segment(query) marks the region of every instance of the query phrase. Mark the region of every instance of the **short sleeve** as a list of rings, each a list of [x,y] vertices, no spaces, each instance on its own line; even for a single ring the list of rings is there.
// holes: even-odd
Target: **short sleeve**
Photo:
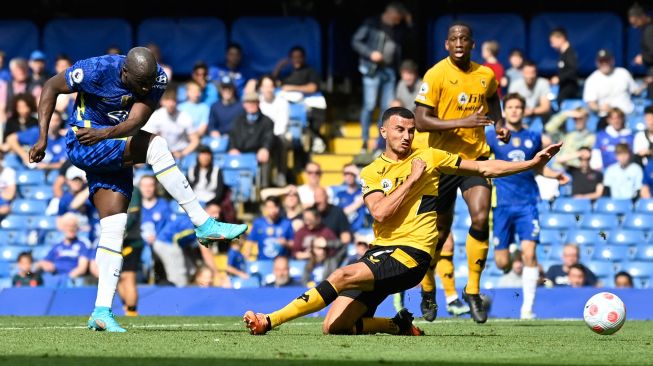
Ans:
[[[433,164],[434,168],[438,170],[439,172],[447,174],[455,174],[459,167],[461,163],[462,159],[459,155],[455,154],[445,151],[431,148],[428,150],[432,153],[429,155],[432,160],[431,162],[426,162]]]
[[[366,166],[361,172],[361,178],[360,180],[363,197],[364,197],[375,192],[379,192],[384,193],[384,191],[381,182],[381,178],[379,174],[375,170],[373,166]]]
[[[587,79],[584,87],[582,100],[586,102],[593,102],[598,100],[597,91],[598,93],[598,91],[594,84],[595,84],[595,78],[591,74]]]
[[[164,70],[158,65],[158,74],[154,84],[152,88],[146,96],[145,99],[153,102],[157,105],[165,90],[168,84],[168,77]]]
[[[90,59],[80,60],[65,70],[65,76],[68,87],[75,92],[83,91],[92,93],[96,90],[95,81],[98,74],[96,71],[98,64],[97,58],[91,58]]]
[[[440,71],[434,67],[428,70],[424,77],[415,100],[416,104],[427,106],[432,108],[436,107],[439,101],[441,80],[442,76]]]

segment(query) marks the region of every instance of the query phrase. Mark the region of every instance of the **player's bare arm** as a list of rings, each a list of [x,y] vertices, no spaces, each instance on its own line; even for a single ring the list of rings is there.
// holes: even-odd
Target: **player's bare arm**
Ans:
[[[407,194],[414,184],[417,182],[424,172],[426,168],[426,163],[420,159],[414,159],[412,162],[411,173],[403,184],[390,194],[386,196],[381,192],[374,192],[367,195],[364,199],[370,213],[377,222],[381,223],[388,218],[393,216],[402,203]]]
[[[50,120],[54,111],[57,98],[59,94],[69,94],[73,92],[67,85],[64,73],[62,72],[51,78],[44,84],[40,98],[38,109],[39,129],[39,138],[35,145],[30,149],[29,158],[31,163],[39,163],[44,159],[47,146],[47,139]]]
[[[76,135],[79,142],[83,145],[92,145],[102,140],[129,137],[136,135],[146,123],[156,108],[155,103],[151,102],[136,101],[132,107],[128,117],[125,121],[115,126],[102,129],[94,129],[88,128],[79,130]]]
[[[502,115],[500,99],[497,92],[495,94],[488,98],[487,101],[489,107],[489,111],[488,113],[489,117],[494,123],[497,138],[501,141],[505,143],[509,142],[511,135],[510,131],[505,126],[505,122]]]
[[[475,161],[469,160],[462,160],[456,174],[463,175],[471,175],[480,176],[486,178],[497,178],[515,174],[529,170],[541,171],[545,166],[559,151],[563,143],[558,143],[549,146],[541,151],[532,159],[527,161],[513,162],[498,160]]]

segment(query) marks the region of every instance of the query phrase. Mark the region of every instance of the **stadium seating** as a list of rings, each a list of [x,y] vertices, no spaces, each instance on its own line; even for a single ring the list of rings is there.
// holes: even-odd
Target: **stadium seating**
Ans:
[[[639,199],[635,204],[635,211],[641,213],[649,213],[653,214],[653,198],[648,198],[650,199]]]
[[[228,147],[229,141],[229,137],[227,134],[226,136],[216,137],[206,136],[202,138],[201,143],[209,147],[213,153],[222,153],[226,152]]]
[[[303,276],[305,267],[308,261],[304,260],[290,260],[289,263],[289,272],[291,277],[294,278],[299,279]]]
[[[646,261],[650,262],[653,261],[653,245],[641,245],[637,247],[636,252],[633,259],[639,261]]]
[[[576,226],[576,219],[573,214],[565,213],[551,213],[549,214],[544,214],[540,215],[540,224],[543,229],[567,229],[572,228]]]
[[[627,246],[611,245],[604,245],[597,248],[594,254],[594,260],[601,260],[615,262],[621,262],[627,260],[630,256],[630,250]]]
[[[592,205],[590,199],[579,199],[568,197],[560,197],[553,202],[552,208],[552,212],[566,213],[577,214],[583,214],[592,211]]]
[[[0,243],[0,260],[11,262],[15,262],[19,254],[23,252],[28,252],[32,249],[28,246],[5,246]]]
[[[627,245],[637,245],[641,243],[646,243],[647,239],[644,232],[640,230],[631,230],[619,229],[615,229],[609,232],[608,237],[608,243],[612,244]]]
[[[552,247],[552,245],[544,244],[538,244],[536,247],[536,256],[538,261],[542,261],[547,260],[551,258],[550,255]]]
[[[32,249],[32,256],[34,261],[37,261],[45,258],[52,248],[49,246],[37,246]]]
[[[540,243],[549,244],[558,244],[564,241],[564,232],[563,234],[560,230],[550,229],[545,229],[540,231],[539,241]]]
[[[261,283],[259,278],[255,276],[254,276],[247,279],[243,279],[238,277],[231,277],[231,282],[232,288],[237,289],[252,288],[256,288],[260,287]]]
[[[31,52],[39,47],[39,30],[33,22],[24,20],[4,20],[0,22],[0,48],[6,53],[5,66],[11,58],[18,57],[28,58]]]
[[[599,234],[598,230],[577,229],[571,230],[567,233],[567,241],[578,244],[594,243],[598,243],[606,241]]]
[[[125,54],[133,45],[132,30],[131,26],[126,20],[113,18],[83,19],[58,19],[52,20],[46,24],[43,30],[43,40],[44,50],[48,58],[49,64],[53,64],[54,57],[59,54],[66,54],[74,60],[78,60],[105,54],[109,47],[117,47]]]
[[[201,60],[210,66],[223,62],[227,43],[227,31],[223,22],[219,19],[211,17],[201,17],[183,18],[152,18],[146,19],[139,25],[137,33],[137,43],[143,45],[154,43],[160,47],[163,63],[171,65],[175,74],[189,75],[196,61]]]
[[[2,260],[0,260],[0,278],[7,277],[9,277],[11,274],[12,270],[11,266],[12,267],[10,262]],[[2,288],[1,286],[0,289]]]
[[[63,234],[57,230],[47,230],[49,231],[44,231],[42,236],[42,240],[45,244],[50,246],[58,243],[62,241],[63,239]]]
[[[46,180],[45,177],[45,172],[42,170],[23,170],[16,173],[16,183],[18,186],[23,185],[40,185],[44,184]]]
[[[256,153],[244,153],[239,155],[228,155],[222,167],[226,169],[243,169],[248,170],[255,173],[258,167],[258,163],[256,159]]]
[[[615,266],[612,262],[606,261],[599,261],[594,260],[583,264],[594,273],[598,277],[604,280],[610,278],[610,279],[614,276],[615,272]]]
[[[647,213],[629,213],[624,217],[623,226],[626,229],[651,230],[651,223],[653,223],[653,214]]]
[[[469,229],[467,228],[452,228],[451,232],[452,232],[455,246],[456,245],[460,245],[464,247],[466,243],[466,241],[468,234]]]
[[[549,201],[541,200],[543,201],[539,201],[537,205],[538,211],[540,214],[543,213],[547,213],[551,211],[551,205]]]
[[[254,189],[254,176],[248,170],[240,169],[223,169],[222,171],[224,183],[232,189],[235,201],[242,202],[251,201],[254,197],[255,192]]]
[[[633,209],[633,204],[631,200],[612,199],[612,198],[603,197],[598,199],[595,203],[595,212],[600,213],[607,213],[618,214],[622,215],[632,211]]]
[[[600,214],[594,213],[592,214],[585,215],[581,221],[580,227],[584,229],[594,229],[609,230],[613,228],[618,227],[619,223],[617,215],[607,214]]]
[[[11,204],[11,210],[12,214],[21,215],[30,215],[43,214],[47,207],[47,202],[41,200],[19,199],[15,199]]]
[[[562,102],[562,103],[559,109],[563,111],[570,110],[580,107],[582,107],[589,111],[589,108],[585,102],[581,99],[567,99]],[[599,118],[595,113],[590,113],[588,117],[587,126],[588,130],[595,132],[598,124]],[[575,130],[575,122],[573,118],[567,118],[565,126],[567,131],[571,131]]]
[[[653,281],[653,267],[650,262],[645,262],[631,261],[623,264],[620,269],[629,273],[633,278],[635,283],[635,287],[645,287],[650,286],[651,281]]]
[[[28,199],[44,200],[48,201],[54,197],[53,188],[52,190],[52,185],[40,185],[36,186],[28,185],[21,185],[19,188],[20,197]]]
[[[623,66],[623,23],[617,14],[610,13],[582,13],[543,13],[535,15],[530,21],[529,38],[529,56],[537,62],[538,68],[542,74],[553,74],[557,72],[557,63],[560,55],[549,46],[549,32],[556,27],[563,27],[567,31],[570,42],[578,53],[579,73],[586,76],[595,70],[595,57],[598,50],[604,48],[611,50],[615,55],[616,65]]]
[[[249,262],[247,264],[248,268],[247,269],[248,273],[253,274],[259,273],[263,276],[272,273],[273,264],[273,260],[261,260],[257,261]]]
[[[290,49],[294,46],[302,46],[306,52],[306,63],[321,74],[322,69],[321,60],[322,41],[320,26],[315,19],[304,17],[241,17],[232,23],[230,40],[241,45],[243,52],[243,63],[246,69],[250,71],[257,77],[272,71],[279,60],[287,57]]]

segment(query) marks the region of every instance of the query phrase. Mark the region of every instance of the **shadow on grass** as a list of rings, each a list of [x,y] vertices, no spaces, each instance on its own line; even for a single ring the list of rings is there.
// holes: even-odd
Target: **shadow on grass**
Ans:
[[[455,366],[477,365],[496,365],[496,361],[487,363],[479,362],[453,362],[449,361],[438,363],[431,360],[422,362],[410,361],[400,361],[380,359],[376,361],[342,360],[315,360],[307,358],[301,359],[243,359],[208,358],[130,358],[126,357],[118,358],[83,357],[50,357],[46,355],[40,356],[0,356],[0,365],[10,365],[31,366],[35,365],[62,366],[78,365],[83,366],[119,365],[140,366],[170,366],[174,365],[195,366],[217,366],[238,366],[242,365],[255,366],[304,366],[308,365],[315,366],[325,366],[330,365],[343,366],[350,365],[361,366],[384,365],[398,365],[402,366],[417,365],[434,365],[443,364]],[[522,366],[522,363],[506,363],[500,365],[513,366]]]

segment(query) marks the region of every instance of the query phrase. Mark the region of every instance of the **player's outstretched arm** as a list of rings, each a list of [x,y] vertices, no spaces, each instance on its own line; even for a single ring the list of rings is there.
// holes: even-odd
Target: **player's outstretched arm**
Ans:
[[[57,98],[59,94],[69,94],[73,92],[67,85],[64,71],[50,78],[44,85],[40,97],[38,108],[39,132],[39,138],[34,146],[30,149],[29,156],[30,162],[37,163],[43,160],[45,156],[45,150],[47,146],[47,138],[50,120],[54,111]]]
[[[394,214],[401,205],[408,192],[421,176],[424,172],[426,168],[426,164],[423,160],[416,158],[412,162],[411,172],[407,179],[396,189],[390,194],[386,196],[381,191],[372,192],[365,195],[364,199],[367,207],[374,220],[380,223],[394,215]]]
[[[462,160],[456,173],[459,175],[468,175],[479,176],[487,178],[496,178],[515,174],[529,170],[541,171],[554,155],[559,152],[562,143],[558,143],[549,146],[541,151],[531,160],[518,162],[514,162],[499,160],[474,161],[468,160]]]
[[[130,137],[136,135],[149,119],[151,115],[156,108],[154,102],[145,102],[139,101],[134,103],[129,113],[128,117],[124,122],[112,127],[101,129],[80,129],[76,135],[79,142],[83,145],[92,145],[103,140]]]
[[[448,120],[442,119],[436,117],[436,110],[432,108],[423,105],[417,104],[415,114],[416,129],[420,132],[428,132],[449,130],[459,128],[467,128],[484,127],[493,124],[493,121],[486,115],[482,107],[477,111],[469,116],[459,119],[452,119]]]

